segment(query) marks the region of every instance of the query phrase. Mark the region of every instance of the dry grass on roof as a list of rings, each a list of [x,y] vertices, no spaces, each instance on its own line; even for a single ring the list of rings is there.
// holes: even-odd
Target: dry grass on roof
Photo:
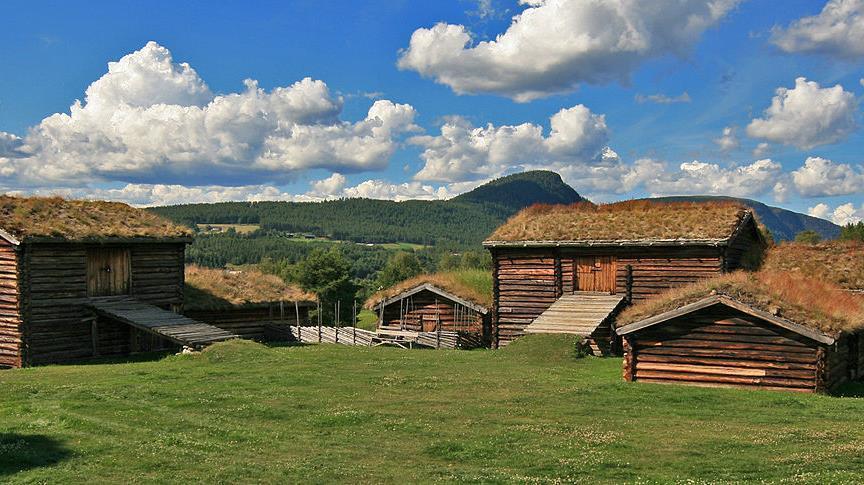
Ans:
[[[147,237],[165,238],[186,237],[192,235],[190,230],[145,210],[134,208],[126,204],[117,202],[70,200],[59,197],[19,197],[0,195],[0,228],[21,240],[31,237],[46,237],[76,240],[107,238],[124,238]]]
[[[431,284],[472,303],[490,309],[492,304],[492,277],[490,271],[482,270],[459,270],[455,271],[420,275],[409,279],[375,293],[365,302],[364,307],[370,309],[382,301],[414,288],[423,284]]]
[[[583,202],[570,205],[551,205],[539,204],[524,209],[512,217],[486,239],[490,241],[621,241],[685,239],[725,239],[730,237],[744,216],[747,207],[731,202],[657,202],[638,200],[599,205]]]
[[[764,270],[756,273],[737,272],[706,280],[666,292],[654,298],[625,309],[617,318],[616,325],[621,326],[632,323],[673,310],[715,294],[724,295],[763,311],[774,314],[787,320],[831,334],[840,331],[851,331],[864,328],[864,297],[844,290],[830,283],[796,274]]]
[[[768,270],[788,272],[821,279],[838,285],[847,289],[864,290],[864,243],[848,241],[827,241],[818,244],[784,243],[772,248],[767,254],[763,267]]]
[[[184,308],[192,310],[197,309],[215,309],[275,302],[314,301],[316,296],[295,286],[287,284],[278,276],[263,273],[254,269],[233,270],[215,269],[189,265],[185,270],[186,286],[184,298]]]

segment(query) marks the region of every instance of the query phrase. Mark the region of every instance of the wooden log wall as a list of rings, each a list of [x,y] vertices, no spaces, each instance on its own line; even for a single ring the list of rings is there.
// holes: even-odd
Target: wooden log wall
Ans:
[[[462,331],[482,333],[484,329],[484,316],[457,303],[433,292],[425,290],[403,299],[401,308],[399,301],[392,303],[384,308],[382,325],[386,327],[399,328],[401,322],[405,330],[421,332],[437,330],[434,326],[440,318],[441,330],[450,331]],[[400,319],[400,311],[403,315]]]
[[[295,308],[292,302],[286,302],[281,311],[278,302],[268,306],[239,307],[215,310],[184,310],[183,314],[195,320],[209,324],[228,331],[244,339],[257,340],[262,341],[267,340],[267,326],[274,323],[281,323],[285,325],[297,325],[297,320]],[[307,325],[309,321],[309,309],[306,305],[299,307],[300,325]]]
[[[626,293],[628,272],[627,265],[631,265],[633,279],[632,294],[634,302],[649,298],[666,290],[720,274],[723,270],[723,260],[721,248],[709,247],[696,247],[646,248],[571,248],[493,249],[494,306],[493,335],[497,335],[492,345],[503,346],[524,334],[524,329],[563,294],[574,291],[574,278],[575,260],[580,256],[613,256],[616,260],[616,291],[622,294]]]
[[[21,367],[23,359],[23,347],[21,311],[19,293],[19,268],[18,255],[14,246],[5,241],[0,241],[0,367]]]
[[[40,364],[71,361],[99,355],[114,355],[173,347],[173,345],[127,326],[99,318],[94,325],[93,313],[86,308],[87,296],[87,244],[27,244],[22,251],[26,269],[23,276],[25,315],[25,339],[28,364]],[[141,300],[166,308],[179,307],[182,303],[184,244],[129,244],[131,252],[131,295]]]
[[[562,278],[556,278],[556,256],[535,252],[496,251],[493,255],[494,259],[494,270],[497,275],[495,283],[497,290],[494,313],[497,320],[493,322],[495,339],[492,346],[503,347],[524,334],[524,328],[528,325],[557,300],[561,293],[558,283],[564,285],[563,273],[565,265],[561,264]]]
[[[718,275],[723,272],[723,259],[718,248],[671,248],[662,250],[648,249],[639,252],[631,251],[620,251],[617,257],[616,288],[622,295],[627,289],[627,266],[632,267],[632,297],[634,303],[650,298],[669,289],[681,286]]]
[[[797,334],[731,309],[714,306],[625,336],[625,378],[646,382],[679,383],[714,386],[737,386],[809,392],[817,390],[820,347],[818,343]]]

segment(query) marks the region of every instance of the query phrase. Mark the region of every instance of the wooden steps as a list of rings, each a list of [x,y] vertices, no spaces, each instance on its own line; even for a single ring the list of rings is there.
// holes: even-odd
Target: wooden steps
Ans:
[[[183,346],[199,349],[216,342],[237,338],[237,336],[215,326],[203,323],[128,296],[90,298],[88,305],[99,315],[123,323],[159,336]]]
[[[542,333],[575,334],[587,339],[591,337],[603,323],[621,307],[625,298],[621,295],[586,292],[578,292],[573,294],[568,294],[561,297],[528,325],[525,329],[525,333]]]

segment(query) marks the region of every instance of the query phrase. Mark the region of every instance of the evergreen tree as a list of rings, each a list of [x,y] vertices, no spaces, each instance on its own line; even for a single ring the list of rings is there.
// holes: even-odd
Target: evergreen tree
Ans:
[[[841,228],[841,232],[839,238],[840,240],[855,241],[864,241],[864,221],[860,221],[856,223],[850,223],[845,226]]]

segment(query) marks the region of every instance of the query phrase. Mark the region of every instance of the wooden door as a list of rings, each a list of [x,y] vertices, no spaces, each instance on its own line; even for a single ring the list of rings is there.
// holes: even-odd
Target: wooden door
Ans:
[[[87,290],[88,296],[104,296],[129,294],[131,270],[129,249],[123,248],[95,248],[87,251]]]
[[[574,282],[574,291],[580,291],[604,292],[613,293],[616,291],[616,258],[613,256],[585,256],[575,258],[574,271],[575,269]]]

